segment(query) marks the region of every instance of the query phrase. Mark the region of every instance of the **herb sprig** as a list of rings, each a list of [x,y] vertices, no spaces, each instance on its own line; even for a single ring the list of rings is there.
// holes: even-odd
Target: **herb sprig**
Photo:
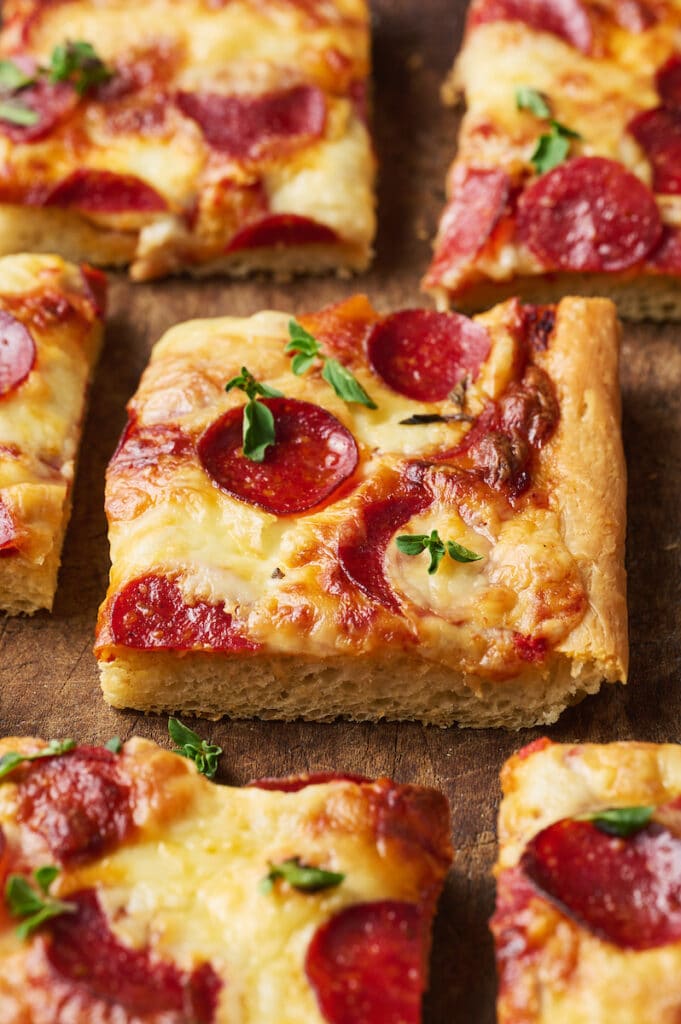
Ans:
[[[654,806],[641,805],[622,808],[613,808],[604,810],[590,816],[586,819],[602,832],[612,836],[627,838],[640,831],[649,824],[655,810]]]
[[[442,541],[437,530],[433,530],[430,535],[407,534],[398,536],[396,540],[398,550],[404,554],[411,556],[416,556],[427,550],[430,556],[429,573],[435,575],[446,553],[456,562],[465,563],[481,560],[483,556],[478,554],[454,541]]]
[[[72,739],[54,740],[49,741],[48,745],[44,748],[31,754],[24,754],[14,751],[10,751],[0,757],[0,779],[4,778],[22,763],[29,762],[44,758],[63,755],[76,747],[76,741]]]
[[[7,59],[0,60],[0,119],[24,127],[35,126],[40,120],[40,113],[23,100],[20,93],[43,78],[54,84],[62,82],[69,82],[79,95],[83,96],[91,89],[110,80],[114,73],[97,54],[93,46],[86,41],[67,41],[54,47],[47,67],[38,67],[33,75],[25,71],[14,61]]]
[[[14,874],[9,875],[5,889],[5,900],[10,913],[15,917],[24,919],[15,931],[21,940],[25,940],[46,921],[66,913],[74,913],[78,909],[76,904],[54,898],[49,895],[49,888],[58,875],[60,870],[56,865],[46,865],[33,872],[34,886],[24,875]]]
[[[276,864],[269,862],[269,872],[261,881],[259,885],[260,891],[265,894],[269,894],[278,880],[284,881],[294,889],[305,892],[316,892],[337,886],[344,881],[345,875],[341,873],[333,872],[305,864],[297,857],[293,857]]]
[[[360,404],[370,409],[378,409],[377,405],[347,367],[334,358],[327,356],[316,338],[295,320],[291,319],[288,326],[290,339],[284,351],[294,354],[291,364],[292,373],[299,376],[305,373],[316,359],[322,363],[321,376],[341,399],[348,403]]]
[[[549,105],[541,93],[531,87],[519,87],[515,93],[517,109],[529,111],[537,117],[549,121],[550,130],[539,137],[530,159],[538,174],[545,173],[562,163],[568,156],[572,140],[581,138],[580,134],[554,119]]]
[[[168,722],[168,732],[176,747],[173,752],[194,761],[199,772],[211,780],[217,772],[218,760],[223,752],[223,748],[200,738],[195,732],[184,725],[177,718],[171,717]]]
[[[273,413],[257,399],[261,397],[283,397],[282,393],[276,389],[257,381],[246,367],[242,367],[241,373],[230,380],[225,386],[226,393],[235,388],[242,390],[247,396],[249,400],[244,408],[243,417],[242,440],[244,456],[255,462],[263,462],[267,448],[275,443],[275,427]]]

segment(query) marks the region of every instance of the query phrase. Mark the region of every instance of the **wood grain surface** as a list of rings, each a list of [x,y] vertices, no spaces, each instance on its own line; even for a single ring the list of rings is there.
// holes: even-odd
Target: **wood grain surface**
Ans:
[[[105,592],[109,564],[103,503],[104,471],[124,423],[124,404],[135,389],[153,343],[172,323],[195,316],[246,315],[267,307],[301,313],[364,289],[381,310],[427,303],[418,290],[444,194],[444,174],[453,153],[458,114],[440,106],[439,87],[458,46],[466,0],[374,0],[376,138],[381,168],[377,257],[372,271],[359,280],[303,280],[284,286],[265,279],[246,283],[169,281],[153,285],[131,285],[121,276],[111,276],[111,309],[106,348],[95,379],[54,613],[0,620],[0,717],[3,734],[69,735],[84,741],[137,734],[166,742],[166,719],[111,711],[102,702],[92,647],[96,610]],[[499,767],[507,756],[540,733],[536,729],[517,733],[426,728],[413,724],[288,724],[228,721],[197,727],[225,747],[220,780],[236,784],[253,777],[333,767],[440,787],[450,798],[457,858],[443,898],[435,931],[431,989],[424,1010],[426,1024],[490,1024],[494,1019],[494,968],[487,922],[494,902],[490,868],[494,859]],[[566,713],[548,735],[560,741],[630,739],[681,741],[681,630],[679,508],[681,489],[681,327],[639,325],[626,328],[623,353],[624,437],[629,469],[628,571],[632,661],[629,687],[611,687]]]

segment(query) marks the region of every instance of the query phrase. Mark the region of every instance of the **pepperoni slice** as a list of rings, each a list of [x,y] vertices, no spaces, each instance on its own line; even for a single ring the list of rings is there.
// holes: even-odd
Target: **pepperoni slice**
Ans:
[[[133,828],[131,787],[121,773],[117,756],[102,748],[82,746],[66,754],[32,762],[19,786],[19,819],[43,837],[55,858],[64,863],[75,863],[99,856],[126,837]]]
[[[338,240],[338,235],[333,229],[310,218],[292,214],[277,214],[265,217],[239,230],[230,241],[226,251],[233,252],[256,248],[320,244],[335,244]]]
[[[352,434],[329,412],[317,405],[289,398],[272,398],[263,400],[274,416],[276,443],[267,448],[263,462],[257,463],[245,457],[242,451],[242,428],[243,406],[232,409],[210,426],[200,439],[198,447],[200,460],[205,470],[218,486],[234,497],[280,516],[297,514],[318,506],[330,498],[355,471],[358,461],[358,449]]]
[[[629,32],[638,33],[645,31],[657,22],[657,16],[648,5],[640,0],[616,0],[614,13],[617,24]]]
[[[323,93],[316,86],[300,85],[292,88],[257,96],[230,96],[214,93],[178,93],[176,103],[183,114],[198,123],[209,146],[236,158],[255,158],[267,150],[321,136],[326,124],[326,101]]]
[[[344,364],[355,364],[365,359],[366,343],[373,327],[382,318],[373,308],[365,295],[355,295],[349,299],[324,308],[316,312],[298,317],[298,322],[315,337],[324,350],[338,356]]]
[[[371,780],[361,775],[350,773],[341,773],[329,771],[307,773],[280,778],[268,777],[250,781],[247,786],[270,791],[289,792],[296,792],[313,785],[320,785],[336,781],[348,781],[359,784],[371,782]]]
[[[617,162],[601,157],[577,157],[562,164],[537,179],[521,196],[518,209],[518,233],[536,257],[547,267],[575,271],[618,271],[632,266],[644,259],[660,239],[662,228],[657,206],[650,190],[637,178]]]
[[[646,266],[662,273],[681,274],[681,229],[665,226],[660,244],[656,248],[651,254]]]
[[[94,213],[155,212],[167,210],[167,203],[157,191],[145,182],[132,175],[122,175],[102,170],[81,169],[75,171],[52,189],[42,201],[42,205],[72,208]]]
[[[443,313],[419,309],[401,311],[388,316],[374,327],[368,343],[369,360],[373,369],[394,391],[420,402],[435,402],[445,399],[455,385],[469,374],[475,378],[490,351],[490,338],[486,329],[463,315],[456,313]]]
[[[136,949],[124,945],[110,930],[107,918],[93,889],[86,889],[69,896],[69,901],[76,904],[77,912],[54,918],[48,927],[52,937],[47,944],[47,958],[56,974],[69,983],[69,1007],[78,995],[92,1015],[77,1019],[104,1019],[92,1004],[95,999],[106,1004],[106,1020],[116,1007],[124,1010],[127,1019],[173,1012],[181,1016],[176,1019],[197,1024],[213,1024],[222,983],[209,963],[202,963],[190,973],[181,970],[174,964],[161,960],[146,948]]]
[[[185,602],[178,584],[165,576],[149,574],[130,581],[116,594],[111,609],[111,626],[113,641],[131,648],[147,650],[204,650],[238,652],[255,650],[257,646],[234,630],[231,616],[223,607],[199,601],[190,606]]]
[[[626,840],[605,834],[588,821],[563,820],[542,831],[529,842],[521,861],[521,868],[537,889],[560,909],[600,938],[623,948],[639,950],[650,949],[681,940],[681,840],[655,822]]]
[[[656,83],[662,105],[668,109],[681,110],[681,54],[676,53],[659,69],[656,78]]]
[[[105,316],[107,308],[107,279],[105,273],[84,263],[80,268],[86,292],[91,301],[96,316],[102,318]]]
[[[432,497],[418,481],[403,480],[392,497],[372,504],[362,510],[360,522],[351,542],[339,545],[338,555],[340,568],[348,579],[365,594],[391,611],[399,613],[400,605],[393,589],[385,574],[385,558],[387,546],[395,533],[408,520],[426,509],[432,501]]]
[[[194,451],[193,441],[179,426],[172,424],[154,424],[140,426],[135,419],[131,419],[126,426],[112,460],[112,465],[121,466],[128,466],[139,469],[149,466],[156,466],[163,456],[181,457],[189,455]]]
[[[475,258],[489,239],[506,210],[510,192],[510,178],[502,169],[481,169],[458,165],[452,179],[452,191],[440,223],[436,253],[426,278],[426,286],[436,285],[454,271]]]
[[[16,553],[19,536],[14,518],[11,511],[2,499],[0,499],[0,557],[7,556]]]
[[[305,964],[306,974],[315,993],[323,1018],[330,1024],[416,1024],[421,1020],[421,1002],[426,980],[424,960],[424,923],[418,907],[410,902],[386,901],[356,904],[341,911],[317,930],[309,946]]]
[[[645,152],[653,168],[653,188],[656,193],[660,193],[677,195],[681,194],[681,111],[658,108],[638,114],[629,124],[628,129]]]
[[[536,30],[552,33],[585,54],[589,54],[593,46],[593,32],[587,10],[582,0],[481,0],[472,7],[469,19],[470,26],[482,23],[503,20],[521,21]]]
[[[4,397],[14,390],[25,381],[34,366],[37,353],[34,341],[26,326],[5,310],[0,310],[0,398]]]
[[[35,124],[24,126],[0,119],[0,132],[16,143],[28,143],[41,140],[51,133],[56,126],[70,113],[74,110],[79,101],[78,94],[71,85],[63,83],[51,83],[41,78],[33,85],[22,90],[18,97],[21,103],[35,112],[40,117]]]

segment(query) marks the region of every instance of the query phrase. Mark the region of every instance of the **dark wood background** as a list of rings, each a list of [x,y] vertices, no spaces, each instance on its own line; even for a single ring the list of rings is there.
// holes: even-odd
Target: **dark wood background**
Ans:
[[[439,87],[459,44],[466,0],[374,0],[375,133],[380,165],[378,254],[372,271],[357,281],[303,280],[283,286],[264,279],[246,283],[169,281],[153,285],[131,285],[121,276],[111,276],[111,311],[105,351],[97,372],[84,437],[73,515],[64,550],[60,583],[53,614],[0,620],[0,726],[4,734],[68,735],[86,742],[139,734],[166,743],[166,719],[111,711],[102,702],[92,647],[97,607],[105,592],[109,562],[103,506],[104,470],[124,423],[124,404],[135,389],[152,344],[172,323],[195,316],[247,315],[268,306],[301,313],[364,289],[381,310],[426,303],[418,290],[442,202],[445,170],[453,153],[458,114],[440,105]],[[487,922],[494,902],[490,869],[494,859],[499,767],[507,756],[540,733],[536,729],[517,733],[426,728],[411,723],[326,724],[225,721],[197,727],[225,747],[220,780],[237,784],[253,777],[333,767],[440,787],[450,799],[457,859],[444,893],[435,930],[431,990],[426,1003],[426,1024],[450,1024],[455,1020],[489,1024],[494,1020],[494,968]],[[557,740],[681,740],[681,631],[679,505],[681,490],[681,327],[633,325],[626,329],[623,353],[624,434],[629,470],[629,525],[628,548],[631,666],[629,688],[613,687],[566,713],[548,735]]]

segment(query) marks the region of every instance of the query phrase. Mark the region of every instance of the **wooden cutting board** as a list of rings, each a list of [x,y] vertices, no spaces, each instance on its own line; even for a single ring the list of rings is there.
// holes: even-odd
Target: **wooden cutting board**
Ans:
[[[124,423],[124,404],[135,389],[152,344],[173,322],[221,314],[246,315],[267,307],[299,313],[365,290],[380,310],[427,304],[418,291],[444,195],[444,175],[453,152],[458,114],[440,106],[439,87],[459,44],[466,0],[375,0],[375,135],[380,165],[378,254],[372,271],[359,280],[310,279],[283,286],[264,279],[245,283],[173,280],[153,285],[131,285],[121,276],[111,276],[111,309],[106,348],[96,376],[54,613],[0,620],[0,724],[3,734],[69,735],[86,742],[137,734],[165,742],[166,719],[110,711],[101,700],[92,646],[97,607],[106,589],[108,561],[103,500],[104,470]],[[444,895],[435,931],[431,989],[424,1014],[427,1024],[490,1024],[494,1019],[494,968],[487,923],[494,902],[490,868],[494,859],[499,767],[516,748],[539,735],[537,729],[517,733],[427,728],[412,724],[287,724],[251,721],[198,725],[200,731],[225,747],[220,780],[237,784],[254,777],[334,767],[440,787],[448,795],[453,811],[453,838],[458,854]],[[681,477],[681,327],[638,325],[626,329],[623,354],[624,437],[629,468],[628,568],[632,659],[629,688],[613,687],[566,713],[548,734],[558,741],[634,739],[681,741],[681,621],[679,511]]]

